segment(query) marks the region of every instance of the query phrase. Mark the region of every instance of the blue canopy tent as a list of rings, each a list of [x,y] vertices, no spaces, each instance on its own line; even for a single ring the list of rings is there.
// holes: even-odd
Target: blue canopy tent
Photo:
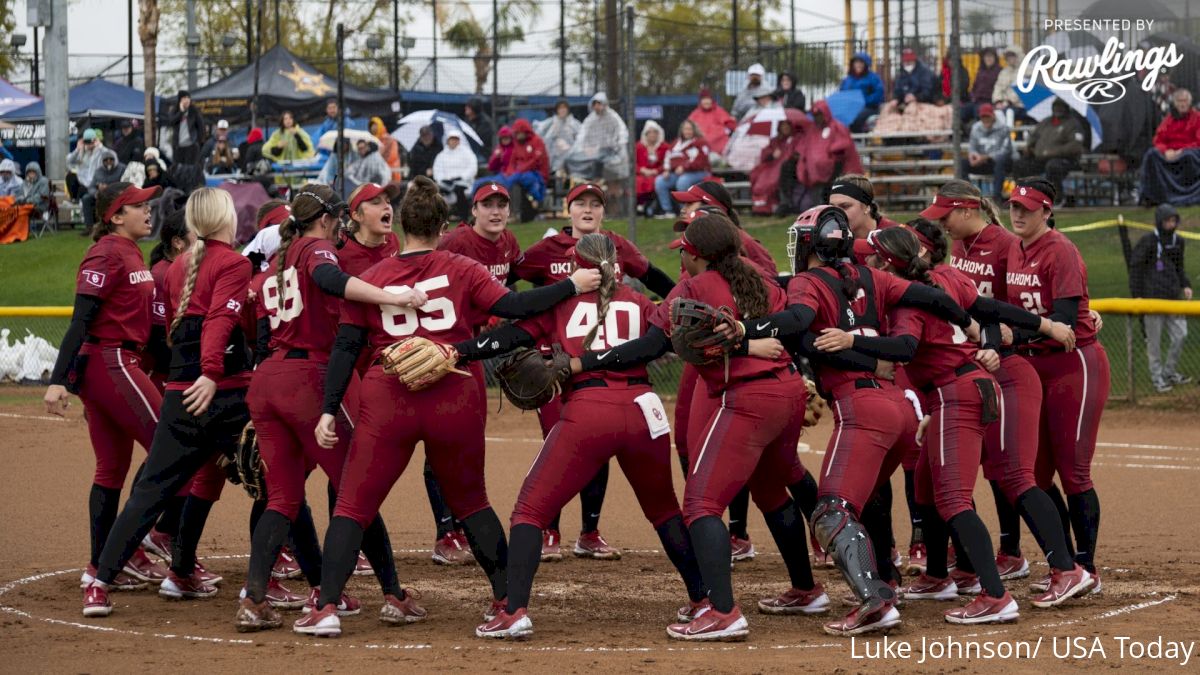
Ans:
[[[145,106],[144,95],[142,91],[100,79],[96,79],[71,88],[69,94],[68,115],[72,118],[116,118],[143,119]],[[43,100],[0,115],[0,119],[10,123],[43,121],[45,114],[45,104]],[[158,97],[155,97],[155,107],[158,107]]]
[[[5,79],[0,78],[0,115],[10,111],[27,106],[40,100],[40,98],[29,93],[13,85]]]

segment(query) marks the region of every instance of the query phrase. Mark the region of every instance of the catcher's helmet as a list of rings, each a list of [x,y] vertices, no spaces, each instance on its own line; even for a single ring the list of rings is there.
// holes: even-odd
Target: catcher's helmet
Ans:
[[[806,270],[809,255],[815,253],[820,261],[825,264],[833,264],[851,257],[853,249],[853,235],[849,227],[847,216],[843,210],[835,206],[826,204],[813,207],[799,215],[789,230],[789,238],[787,250],[793,274]]]

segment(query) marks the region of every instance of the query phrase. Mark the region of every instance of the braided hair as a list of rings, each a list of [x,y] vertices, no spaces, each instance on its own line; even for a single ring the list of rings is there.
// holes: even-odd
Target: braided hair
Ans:
[[[284,276],[287,250],[296,238],[311,228],[311,224],[327,213],[336,218],[338,214],[329,212],[336,203],[340,203],[333,188],[325,184],[311,183],[303,186],[291,202],[291,215],[279,225],[280,244],[276,256],[276,269],[275,273],[280,309],[284,306],[285,281]]]
[[[198,188],[188,198],[185,208],[185,216],[188,228],[197,233],[197,238],[190,250],[190,257],[185,284],[181,294],[178,310],[175,314],[168,332],[168,340],[174,332],[183,318],[194,290],[200,266],[204,259],[206,251],[206,238],[217,234],[227,228],[236,228],[236,210],[230,193],[217,188]]]
[[[725,215],[711,214],[696,219],[689,224],[686,231],[686,237],[708,263],[708,268],[716,272],[728,283],[740,316],[745,320],[764,316],[769,313],[768,292],[762,276],[751,265],[741,258],[741,240],[736,227]]]
[[[589,350],[601,326],[605,323],[610,303],[616,292],[618,279],[616,273],[618,258],[616,247],[612,239],[600,233],[589,233],[582,236],[575,244],[575,254],[579,258],[595,265],[601,274],[601,282],[598,291],[598,308],[597,321],[584,338],[583,348]]]
[[[1016,182],[1017,186],[1031,187],[1043,193],[1049,198],[1052,203],[1058,203],[1058,191],[1051,181],[1042,176],[1031,176],[1018,179]],[[1056,227],[1053,214],[1052,212],[1047,218],[1047,226],[1052,229]]]
[[[888,252],[891,256],[905,262],[904,266],[893,265],[894,271],[897,275],[908,280],[917,281],[930,286],[937,286],[930,275],[933,265],[920,255],[921,244],[914,234],[910,223],[909,227],[895,227],[883,229],[872,235],[874,243]]]

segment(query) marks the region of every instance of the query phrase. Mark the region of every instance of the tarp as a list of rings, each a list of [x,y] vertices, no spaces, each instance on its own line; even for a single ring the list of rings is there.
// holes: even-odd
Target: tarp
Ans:
[[[97,79],[71,88],[69,92],[68,115],[73,118],[94,117],[143,119],[145,103],[142,91],[101,79]],[[45,116],[45,101],[37,102],[8,112],[0,116],[7,122],[16,122],[41,121]],[[156,96],[156,107],[159,100]]]
[[[324,74],[281,45],[277,45],[261,56],[258,69],[259,115],[276,116],[286,109],[292,111],[299,122],[324,116],[325,102],[337,96],[337,79]],[[226,119],[235,124],[250,120],[250,102],[254,95],[254,81],[255,65],[251,63],[235,73],[206,87],[191,92],[191,98],[208,119]],[[351,116],[387,115],[399,112],[399,93],[384,89],[365,89],[346,83],[343,87],[347,110]]]
[[[13,85],[5,79],[0,78],[0,115],[30,105],[39,101],[39,98]]]

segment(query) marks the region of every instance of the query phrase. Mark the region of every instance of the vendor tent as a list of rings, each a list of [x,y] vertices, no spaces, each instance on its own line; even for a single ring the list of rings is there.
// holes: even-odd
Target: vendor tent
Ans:
[[[0,78],[0,115],[16,109],[24,107],[40,100],[39,98],[13,85],[5,79]]]
[[[144,119],[144,96],[142,91],[100,79],[96,79],[71,88],[69,92],[68,114],[72,118],[88,117],[99,118],[121,118]],[[20,122],[41,121],[45,115],[45,102],[40,100],[35,103],[4,113],[0,117],[10,123]]]
[[[275,116],[286,110],[292,111],[300,121],[318,118],[324,114],[325,101],[337,96],[337,80],[324,74],[282,46],[277,45],[261,56],[258,68],[258,90],[260,115]],[[191,92],[191,97],[203,114],[211,119],[226,119],[235,124],[250,119],[250,103],[254,95],[255,65],[250,64],[229,76],[206,87]],[[399,111],[399,93],[383,89],[365,89],[344,82],[343,88],[346,107],[352,116],[393,114]]]

